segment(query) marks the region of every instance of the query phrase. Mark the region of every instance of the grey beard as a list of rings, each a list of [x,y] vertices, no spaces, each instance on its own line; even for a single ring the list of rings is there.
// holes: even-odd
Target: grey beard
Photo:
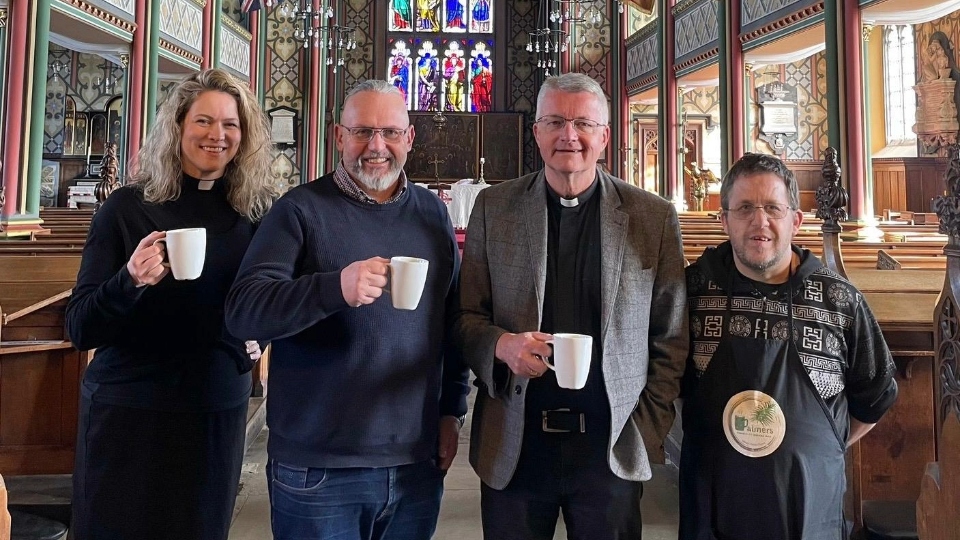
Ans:
[[[366,174],[363,169],[362,163],[362,159],[358,158],[355,165],[355,172],[356,180],[362,184],[366,188],[372,191],[379,192],[385,191],[393,185],[397,180],[399,176],[399,171],[396,166],[396,162],[392,160],[392,166],[386,175],[382,177],[378,177]]]

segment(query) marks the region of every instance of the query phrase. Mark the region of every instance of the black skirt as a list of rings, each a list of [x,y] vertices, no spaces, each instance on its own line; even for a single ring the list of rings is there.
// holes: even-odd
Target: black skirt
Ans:
[[[217,412],[178,412],[145,410],[93,402],[81,397],[76,458],[73,480],[71,535],[74,540],[129,540],[133,539],[180,540],[226,540],[237,494],[243,450],[247,404]]]

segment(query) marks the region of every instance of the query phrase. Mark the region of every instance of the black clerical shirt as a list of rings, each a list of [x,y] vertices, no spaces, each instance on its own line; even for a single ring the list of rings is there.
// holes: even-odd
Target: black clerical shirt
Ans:
[[[564,408],[586,413],[588,432],[606,441],[609,429],[609,406],[604,389],[601,366],[601,255],[600,194],[596,179],[588,189],[577,197],[577,205],[562,204],[560,196],[547,185],[546,192],[548,216],[547,257],[547,272],[541,331],[549,333],[579,333],[593,336],[593,351],[589,375],[585,387],[579,390],[559,388],[554,371],[547,371],[543,376],[529,381],[526,405],[529,427],[539,429],[543,411]]]

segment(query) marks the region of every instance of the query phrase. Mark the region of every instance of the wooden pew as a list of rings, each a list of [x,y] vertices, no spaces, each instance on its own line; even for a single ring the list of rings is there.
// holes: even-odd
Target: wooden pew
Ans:
[[[960,539],[958,528],[960,521],[960,422],[955,412],[951,411],[945,419],[942,428],[940,459],[936,462],[928,464],[923,478],[920,497],[917,503],[917,515],[918,535],[921,540],[955,540]]]
[[[64,327],[64,309],[79,267],[80,258],[78,253],[71,256],[0,256],[0,473],[11,475],[70,473],[73,467],[80,379],[92,353],[77,351],[66,338]]]
[[[927,466],[922,478],[921,492],[916,505],[917,532],[921,540],[960,540],[960,421],[957,416],[960,405],[960,368],[957,351],[960,346],[960,338],[958,334],[957,315],[960,304],[960,239],[960,216],[951,211],[955,204],[960,203],[960,192],[954,191],[960,179],[960,157],[955,155],[952,161],[947,184],[951,191],[941,215],[951,239],[945,250],[948,258],[947,274],[940,298],[934,311],[936,392],[933,403],[935,414],[934,432],[937,440],[936,455]]]
[[[850,279],[860,290],[875,316],[893,356],[899,393],[897,401],[871,431],[847,450],[847,474],[848,488],[845,503],[846,517],[852,519],[857,533],[874,534],[891,523],[897,528],[910,527],[912,519],[901,522],[903,510],[910,519],[910,503],[919,496],[921,475],[926,463],[936,454],[933,397],[935,385],[933,312],[943,283],[943,274],[933,270],[876,270],[878,253],[882,250],[898,260],[910,257],[929,258],[939,268],[944,268],[943,244],[921,245],[906,252],[887,242],[841,242],[842,228],[838,222],[844,215],[845,193],[834,182],[841,172],[834,163],[829,171],[825,165],[825,182],[822,190],[818,190],[818,214],[830,217],[823,224],[823,259],[827,266]],[[857,267],[863,258],[875,269]]]

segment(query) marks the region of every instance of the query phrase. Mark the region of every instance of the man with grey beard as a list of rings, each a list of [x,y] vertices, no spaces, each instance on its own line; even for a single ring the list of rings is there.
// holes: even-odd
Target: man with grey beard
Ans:
[[[347,95],[335,142],[343,157],[334,172],[287,192],[264,219],[248,250],[227,301],[227,324],[231,333],[273,343],[266,419],[270,429],[268,471],[274,539],[345,537],[398,540],[430,539],[436,527],[444,476],[457,451],[459,430],[466,410],[467,372],[457,349],[450,346],[449,331],[458,300],[459,255],[451,222],[443,204],[432,191],[412,187],[402,169],[415,137],[400,90],[385,81],[373,80],[360,83]],[[399,256],[422,258],[430,263],[419,304],[412,311],[393,308],[387,287],[390,258]]]

